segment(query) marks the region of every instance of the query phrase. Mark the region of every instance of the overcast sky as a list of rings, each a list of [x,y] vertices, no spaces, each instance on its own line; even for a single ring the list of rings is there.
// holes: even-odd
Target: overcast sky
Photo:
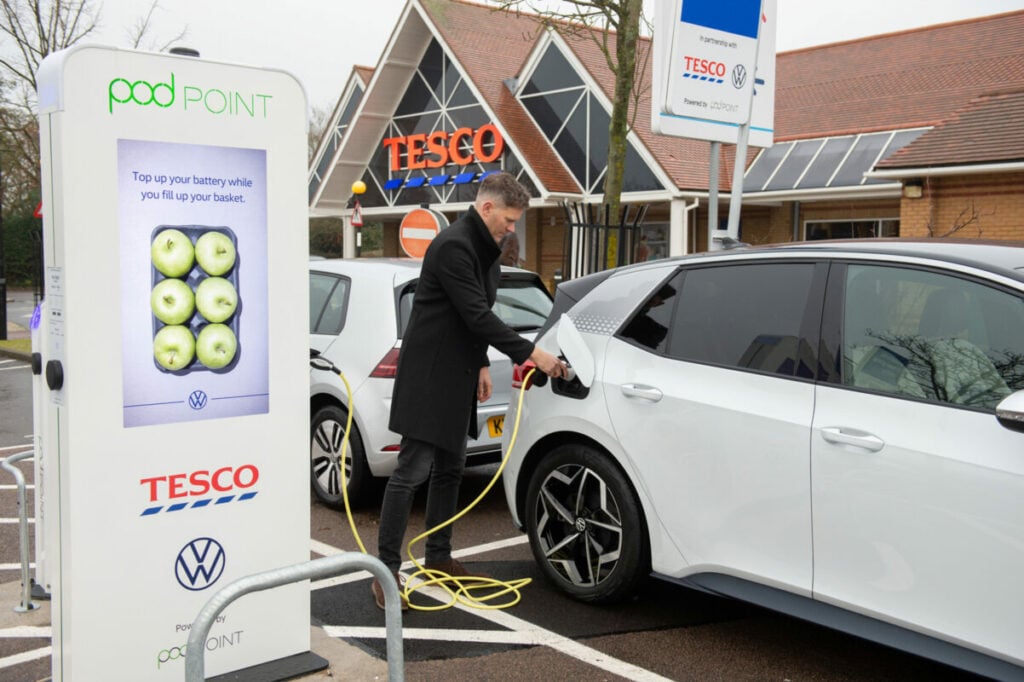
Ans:
[[[159,0],[160,6],[152,21],[154,37],[166,41],[187,25],[188,37],[180,43],[198,49],[206,59],[285,69],[303,83],[312,106],[331,110],[354,64],[375,66],[407,0],[293,0]],[[777,51],[784,51],[962,19],[1024,9],[1024,0],[778,0]],[[137,0],[102,0],[102,29],[90,41],[122,47],[128,45],[128,29],[139,20],[148,3]],[[643,0],[649,14],[656,0]],[[950,60],[964,59],[964,55],[950,54]]]

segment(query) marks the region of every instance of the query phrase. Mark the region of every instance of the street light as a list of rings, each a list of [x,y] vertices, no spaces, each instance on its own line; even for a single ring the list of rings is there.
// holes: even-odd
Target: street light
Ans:
[[[356,197],[350,222],[356,230],[356,258],[360,257],[361,251],[361,228],[363,224],[361,212],[361,208],[358,197],[366,192],[366,184],[360,180],[356,180],[351,187],[352,192]]]

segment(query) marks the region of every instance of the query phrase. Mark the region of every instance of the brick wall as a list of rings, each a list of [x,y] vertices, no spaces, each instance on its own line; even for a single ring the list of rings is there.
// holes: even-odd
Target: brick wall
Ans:
[[[921,197],[916,199],[903,198],[901,202],[901,237],[935,237],[978,238],[1000,240],[1024,240],[1024,172],[1013,173],[925,178]]]

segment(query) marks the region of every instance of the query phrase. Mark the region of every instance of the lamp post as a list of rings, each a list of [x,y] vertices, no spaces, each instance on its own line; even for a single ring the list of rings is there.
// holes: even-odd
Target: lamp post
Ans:
[[[362,180],[358,180],[353,183],[351,189],[355,197],[353,212],[350,219],[351,224],[355,230],[356,258],[359,258],[361,254],[361,228],[363,224],[361,212],[361,208],[358,197],[366,192],[366,184]]]

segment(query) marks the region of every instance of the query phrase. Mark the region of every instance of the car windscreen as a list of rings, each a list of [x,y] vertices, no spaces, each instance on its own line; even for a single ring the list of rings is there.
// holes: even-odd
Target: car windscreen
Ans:
[[[552,299],[538,279],[525,277],[501,277],[495,303],[492,310],[506,324],[517,332],[536,331],[544,324],[552,308]],[[403,286],[399,292],[398,299],[399,318],[398,322],[399,338],[404,336],[411,314],[416,282],[412,281]]]
[[[531,278],[501,278],[493,311],[504,322],[513,329],[520,332],[537,330],[544,324],[552,308],[552,300],[547,291],[538,280]]]

